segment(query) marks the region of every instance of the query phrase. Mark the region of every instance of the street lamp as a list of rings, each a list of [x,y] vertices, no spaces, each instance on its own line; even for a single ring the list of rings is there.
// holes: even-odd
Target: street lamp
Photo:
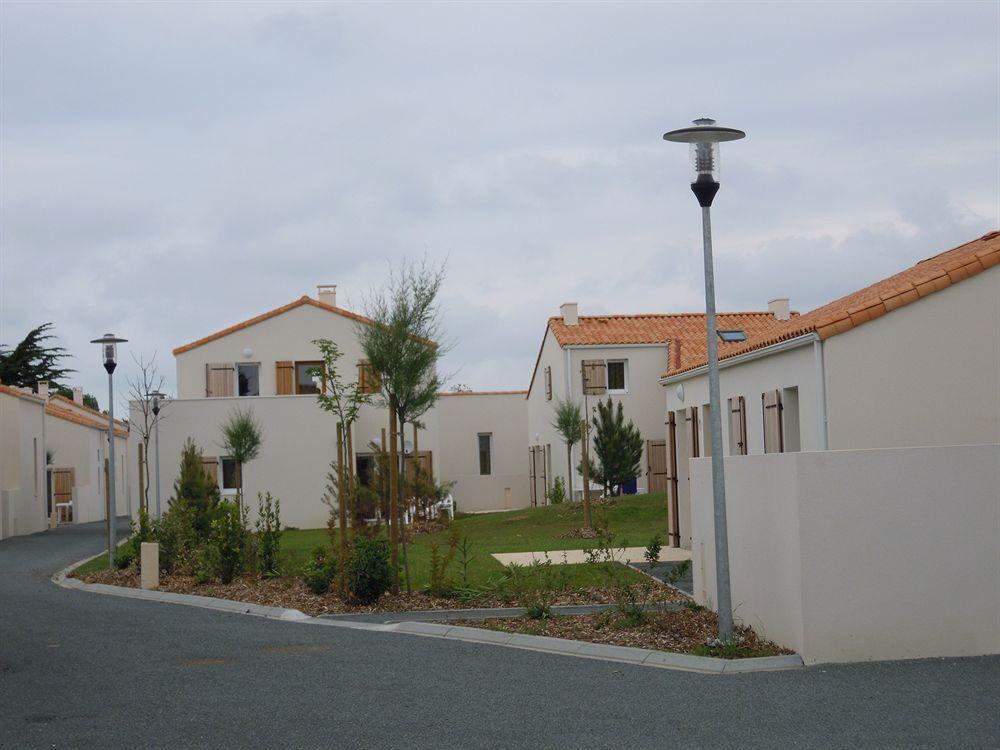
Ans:
[[[162,401],[167,398],[166,394],[159,391],[155,391],[147,395],[152,398],[152,410],[154,415],[155,469],[155,480],[156,484],[155,497],[156,502],[155,511],[155,517],[159,519],[161,514],[160,493],[160,470],[159,451],[158,428],[158,416],[160,412]]]
[[[108,417],[108,434],[109,446],[108,459],[109,463],[108,478],[108,486],[109,500],[107,513],[108,517],[108,568],[114,568],[114,555],[116,547],[116,527],[115,463],[114,442],[114,423],[113,408],[114,404],[113,373],[117,365],[117,344],[128,341],[107,332],[102,338],[94,339],[90,343],[101,344],[101,351],[102,363],[108,374],[109,388]]]
[[[717,595],[720,641],[731,642],[733,629],[726,512],[724,466],[721,431],[721,415],[713,260],[710,208],[719,187],[719,143],[745,138],[745,133],[740,130],[718,126],[713,118],[700,118],[693,121],[693,126],[668,132],[662,137],[667,141],[689,143],[694,174],[691,188],[702,208],[704,271],[706,310],[711,442]]]

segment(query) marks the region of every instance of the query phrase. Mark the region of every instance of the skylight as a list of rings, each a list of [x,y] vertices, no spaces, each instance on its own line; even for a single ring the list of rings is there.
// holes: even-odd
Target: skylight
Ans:
[[[723,342],[732,343],[746,341],[747,337],[746,333],[742,330],[718,330],[718,336]]]

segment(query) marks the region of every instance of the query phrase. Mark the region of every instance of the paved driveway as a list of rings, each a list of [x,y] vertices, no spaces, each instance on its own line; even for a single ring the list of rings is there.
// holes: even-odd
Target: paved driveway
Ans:
[[[0,542],[0,748],[60,747],[430,747],[497,748],[530,747],[612,748],[673,747],[997,747],[1000,743],[1000,658],[956,659],[824,668],[771,674],[706,676],[411,636],[324,628],[65,590],[48,582],[51,572],[101,547],[101,527],[90,525]]]

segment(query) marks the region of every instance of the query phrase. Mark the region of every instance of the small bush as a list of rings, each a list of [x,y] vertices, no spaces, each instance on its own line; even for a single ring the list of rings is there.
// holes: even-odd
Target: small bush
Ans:
[[[566,500],[566,493],[562,477],[557,476],[554,481],[548,495],[549,503],[556,505],[564,503]]]
[[[217,555],[216,562],[216,572],[222,583],[227,584],[243,571],[248,544],[248,534],[243,516],[238,505],[229,501],[225,501],[218,504],[216,517],[212,522],[212,532],[210,544],[214,549],[213,554]]]
[[[114,557],[114,565],[117,569],[122,570],[126,569],[136,561],[137,557],[137,545],[133,543],[134,537],[117,548]]]
[[[447,576],[448,568],[458,552],[460,542],[457,532],[457,528],[453,526],[448,538],[448,550],[442,555],[439,546],[435,541],[430,543],[430,582],[429,591],[431,595],[439,597],[447,595],[453,586]]]
[[[555,593],[552,578],[552,561],[547,558],[544,564],[536,560],[526,567],[513,564],[508,567],[511,582],[519,603],[526,611],[525,615],[532,619],[544,619],[551,616],[551,608],[555,598]]]
[[[337,570],[336,559],[323,547],[317,547],[313,552],[312,559],[303,567],[301,578],[308,588],[316,595],[321,595],[329,591],[330,584],[336,575]]]
[[[644,554],[644,560],[652,567],[659,563],[659,558],[662,547],[662,536],[658,533],[655,534],[647,545]]]
[[[214,578],[218,565],[218,560],[215,547],[211,545],[206,545],[196,553],[196,557],[194,576],[197,584],[207,584]]]
[[[347,586],[352,597],[361,604],[374,604],[390,586],[392,582],[392,573],[390,565],[390,549],[388,541],[382,537],[372,537],[356,536],[347,561]]]
[[[263,495],[258,492],[258,518],[256,524],[257,548],[260,574],[266,578],[277,574],[278,556],[282,532],[280,520],[280,501],[272,498],[269,492]]]

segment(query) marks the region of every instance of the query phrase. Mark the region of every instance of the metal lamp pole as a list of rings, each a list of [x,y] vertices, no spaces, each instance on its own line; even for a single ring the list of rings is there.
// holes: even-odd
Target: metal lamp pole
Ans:
[[[724,468],[721,427],[721,403],[719,379],[715,293],[710,207],[719,188],[719,142],[742,139],[746,134],[739,130],[717,126],[715,120],[708,118],[693,120],[693,126],[668,132],[663,137],[666,141],[689,143],[695,175],[691,187],[702,209],[704,270],[710,410],[711,454],[713,482],[713,501],[719,638],[724,642],[732,641],[733,623],[730,580]]]
[[[152,398],[152,409],[154,416],[154,433],[155,455],[155,480],[156,484],[155,493],[155,517],[160,519],[161,513],[160,488],[160,466],[158,430],[158,416],[160,412],[162,399],[167,396],[162,393],[158,391],[149,394]]]
[[[116,350],[117,344],[127,341],[107,332],[103,337],[90,341],[101,345],[103,365],[108,374],[109,391],[108,414],[108,434],[109,446],[108,459],[109,463],[108,472],[108,484],[109,500],[107,513],[108,517],[108,568],[114,568],[114,555],[116,547],[116,516],[114,426],[113,406],[114,402],[113,373],[117,364]]]

